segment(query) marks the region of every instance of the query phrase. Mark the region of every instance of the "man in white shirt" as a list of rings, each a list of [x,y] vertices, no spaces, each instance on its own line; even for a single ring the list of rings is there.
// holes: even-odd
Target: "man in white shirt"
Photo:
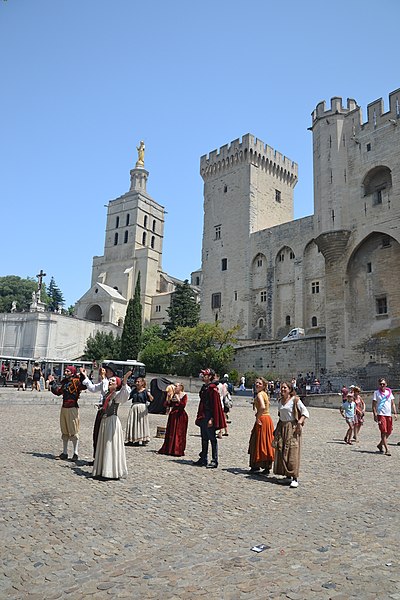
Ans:
[[[388,437],[391,435],[393,427],[393,421],[392,414],[393,412],[394,419],[397,420],[397,416],[393,393],[390,388],[388,388],[385,378],[378,379],[379,387],[374,393],[372,408],[375,422],[378,423],[381,435],[381,439],[377,446],[380,453],[384,452],[386,456],[391,456],[387,444]]]

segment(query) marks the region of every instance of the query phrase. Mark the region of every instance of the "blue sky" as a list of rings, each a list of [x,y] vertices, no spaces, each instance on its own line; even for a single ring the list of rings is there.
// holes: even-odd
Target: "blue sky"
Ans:
[[[146,144],[146,167],[150,172],[147,190],[167,210],[162,268],[182,280],[201,265],[201,245],[203,210],[203,186],[199,171],[199,157],[249,132],[299,164],[299,182],[295,189],[295,218],[313,213],[311,122],[310,115],[318,102],[335,96],[352,97],[362,106],[365,121],[367,104],[382,96],[388,108],[388,94],[400,86],[398,55],[399,0],[381,0],[378,5],[354,0],[341,5],[312,0],[278,2],[255,0],[248,4],[237,0],[146,0],[0,0],[0,67],[1,71],[0,190],[2,218],[0,275],[34,276],[42,268],[47,274],[46,283],[53,275],[70,306],[90,287],[92,256],[103,254],[107,203],[129,190],[129,172],[137,160],[136,146],[142,138]]]

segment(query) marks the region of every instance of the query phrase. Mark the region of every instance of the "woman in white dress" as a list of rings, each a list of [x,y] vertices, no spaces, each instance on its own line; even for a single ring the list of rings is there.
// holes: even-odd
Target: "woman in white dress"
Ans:
[[[128,472],[127,469],[123,430],[119,419],[117,415],[119,405],[127,401],[131,392],[131,388],[126,383],[132,371],[128,371],[121,382],[120,378],[115,376],[111,377],[108,382],[108,393],[105,398],[103,405],[103,415],[100,426],[95,455],[93,470],[93,477],[100,477],[108,479],[117,479],[126,477]]]

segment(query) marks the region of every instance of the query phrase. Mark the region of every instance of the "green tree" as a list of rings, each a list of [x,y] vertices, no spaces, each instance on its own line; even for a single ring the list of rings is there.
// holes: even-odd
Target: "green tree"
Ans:
[[[62,307],[65,303],[63,295],[61,291],[55,282],[54,278],[52,275],[49,286],[47,288],[47,293],[50,299],[50,303],[48,304],[48,308],[53,311],[57,311],[59,307]]]
[[[186,279],[183,284],[177,284],[176,288],[171,297],[171,306],[166,310],[170,320],[164,323],[165,329],[165,334],[168,335],[179,327],[194,327],[199,323],[200,313],[200,307],[195,294],[189,283]]]
[[[84,352],[84,359],[89,360],[96,361],[99,363],[106,359],[117,359],[120,354],[120,344],[121,340],[119,336],[114,337],[112,332],[108,333],[97,331],[94,336],[90,336],[87,340]]]
[[[33,277],[24,278],[14,275],[10,275],[6,276],[0,277],[0,312],[11,312],[12,302],[16,301],[16,308],[18,312],[29,310],[30,305],[32,302],[32,293],[37,291],[37,283]],[[46,305],[49,300],[45,287],[43,284],[41,295],[41,299]]]
[[[180,327],[171,333],[170,338],[173,349],[174,363],[180,369],[176,369],[180,375],[197,375],[202,368],[210,367],[221,374],[228,372],[234,353],[234,349],[233,345],[236,341],[236,334],[240,328],[236,327],[225,331],[219,324],[200,323],[194,327]]]
[[[166,374],[170,373],[173,369],[173,348],[171,344],[168,340],[158,338],[154,338],[140,351],[140,359],[146,366],[147,372]]]
[[[146,346],[153,342],[164,338],[163,328],[157,324],[153,324],[155,325],[150,325],[144,328],[142,335],[141,346],[143,350]]]
[[[140,279],[140,272],[139,272],[136,284],[134,298],[129,300],[121,339],[121,351],[120,356],[121,360],[137,359],[141,347],[142,329],[142,307],[140,299],[141,292]]]

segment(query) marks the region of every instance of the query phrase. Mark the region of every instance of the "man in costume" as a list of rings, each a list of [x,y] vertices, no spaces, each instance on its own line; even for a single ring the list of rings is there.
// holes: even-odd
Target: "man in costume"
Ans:
[[[100,425],[104,414],[103,406],[104,400],[108,394],[109,386],[109,379],[116,376],[116,372],[113,363],[108,363],[106,366],[99,369],[99,375],[100,381],[95,385],[89,378],[85,369],[81,367],[80,370],[81,383],[92,393],[100,392],[100,397],[99,402],[97,405],[97,412],[93,429],[93,460],[89,464],[93,465],[95,456]]]
[[[202,442],[202,448],[199,460],[193,464],[197,466],[205,466],[208,468],[218,468],[218,444],[216,434],[216,430],[226,429],[226,419],[222,407],[217,385],[214,381],[215,377],[215,370],[208,368],[201,371],[201,375],[204,383],[199,393],[200,399],[196,420],[196,424],[200,427]],[[208,464],[208,451],[209,441],[211,443],[212,459]]]
[[[75,366],[66,366],[64,373],[64,377],[58,386],[54,379],[54,375],[49,375],[48,379],[52,393],[58,396],[62,395],[63,401],[60,416],[60,425],[62,434],[63,446],[63,451],[57,458],[63,460],[68,460],[68,441],[70,440],[73,445],[73,452],[72,461],[78,461],[79,425],[79,408],[78,401],[81,391],[87,388],[81,382],[80,377],[77,375]]]

